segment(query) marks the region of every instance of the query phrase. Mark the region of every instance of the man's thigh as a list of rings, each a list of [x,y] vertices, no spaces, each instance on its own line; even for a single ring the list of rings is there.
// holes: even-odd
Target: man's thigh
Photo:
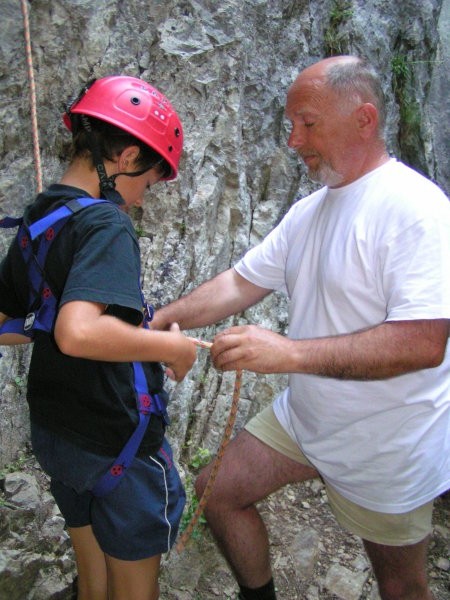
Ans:
[[[345,529],[365,540],[379,544],[391,546],[407,546],[416,544],[425,539],[431,533],[431,522],[433,505],[432,501],[407,513],[397,514],[387,514],[366,509],[343,497],[325,481],[328,499],[331,509],[340,525]],[[288,435],[279,422],[270,406],[250,420],[246,427],[248,431],[277,452],[273,461],[274,469],[280,469],[282,481],[281,486],[292,481],[301,481],[310,477],[318,476],[317,472],[298,446]],[[298,470],[293,466],[283,473],[283,466],[290,464],[286,458],[311,468],[311,471]],[[285,481],[285,476],[294,475],[294,479]],[[276,481],[275,475],[271,475],[271,480]]]
[[[301,451],[295,446],[300,458],[294,460],[289,452],[284,451],[285,443],[295,445],[288,439],[280,441],[286,434],[273,416],[275,422],[271,423],[272,416],[268,410],[269,428],[263,410],[263,419],[258,414],[257,421],[257,427],[251,420],[245,430],[241,431],[228,445],[223,457],[212,491],[211,498],[221,498],[240,506],[246,506],[254,503],[287,484],[306,480],[319,476],[318,472],[308,462],[306,458],[301,462]],[[210,464],[200,475],[197,485],[197,492],[201,493],[205,485],[212,467]],[[278,440],[275,444],[274,437]]]

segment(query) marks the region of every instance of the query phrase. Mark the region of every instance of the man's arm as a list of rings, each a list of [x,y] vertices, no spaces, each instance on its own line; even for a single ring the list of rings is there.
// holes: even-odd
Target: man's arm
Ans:
[[[260,287],[250,282],[237,273],[233,267],[221,273],[212,279],[204,283],[185,296],[163,307],[157,311],[151,324],[152,329],[165,329],[173,322],[178,323],[181,329],[190,329],[207,326],[222,320],[229,316],[240,312],[262,300],[271,290]]]
[[[437,367],[444,358],[450,327],[450,321],[446,319],[399,321],[386,322],[372,328],[345,335],[304,340],[292,340],[270,331],[253,326],[246,326],[229,328],[216,336],[211,352],[215,366],[223,370],[245,369],[261,373],[303,373],[341,379],[369,380],[384,379],[427,368]]]
[[[26,344],[31,342],[32,340],[31,338],[25,335],[18,333],[4,333],[0,335],[0,345],[13,345]],[[8,321],[12,319],[3,313],[0,312],[0,326],[1,326]]]

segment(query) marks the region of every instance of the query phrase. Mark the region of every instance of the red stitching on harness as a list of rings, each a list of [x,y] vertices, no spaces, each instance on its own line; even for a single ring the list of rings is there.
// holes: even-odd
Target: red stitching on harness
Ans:
[[[111,474],[116,477],[116,476],[120,476],[123,472],[123,470],[124,470],[122,465],[116,465],[113,465],[110,470]]]
[[[45,237],[47,241],[52,241],[55,235],[55,232],[53,228],[54,227],[50,227],[46,230],[45,235]]]

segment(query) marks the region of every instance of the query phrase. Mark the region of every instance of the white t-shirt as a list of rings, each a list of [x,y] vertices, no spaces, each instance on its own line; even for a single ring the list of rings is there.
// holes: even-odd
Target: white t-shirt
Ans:
[[[336,189],[323,188],[293,205],[283,220],[259,245],[248,252],[235,268],[245,278],[259,286],[286,292],[290,299],[289,338],[299,339],[346,334],[388,321],[443,318],[450,318],[450,202],[437,186],[396,160],[392,160],[347,186]],[[450,352],[448,348],[445,361],[437,368],[423,370],[380,381],[343,380],[295,373],[289,376],[289,387],[275,400],[274,409],[279,421],[326,480],[345,497],[368,509],[390,513],[406,512],[432,499],[450,487]]]

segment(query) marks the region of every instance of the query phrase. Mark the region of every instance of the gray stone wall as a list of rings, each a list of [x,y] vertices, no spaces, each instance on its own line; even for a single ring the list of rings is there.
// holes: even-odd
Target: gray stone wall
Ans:
[[[52,2],[34,0],[29,6],[44,186],[58,178],[66,165],[69,139],[60,118],[65,102],[87,79],[118,73],[139,76],[158,86],[172,101],[183,120],[186,142],[178,181],[157,186],[148,195],[145,210],[134,215],[141,238],[145,294],[156,306],[172,300],[236,261],[252,245],[258,242],[279,220],[294,200],[312,189],[301,166],[286,145],[287,133],[283,112],[286,90],[299,69],[332,52],[365,54],[380,69],[389,101],[388,137],[391,150],[449,190],[448,122],[449,104],[448,81],[449,0],[347,2],[327,0],[222,0],[151,0],[59,0]],[[35,193],[32,136],[22,16],[19,2],[1,0],[0,45],[0,198],[2,214],[19,214]],[[172,426],[170,433],[178,457],[186,458],[181,450],[187,441],[215,450],[232,390],[233,376],[214,372],[204,351],[199,351],[199,359],[187,380],[172,389]],[[12,461],[28,439],[25,396],[28,349],[7,349],[0,363],[0,466]],[[283,378],[245,376],[238,427],[283,385]],[[286,324],[285,300],[275,296],[233,321],[252,321],[283,332]],[[0,248],[3,254],[11,235],[0,234]],[[196,333],[211,339],[214,328]]]
[[[449,124],[449,40],[450,0],[370,0],[365,2],[337,0],[76,0],[32,0],[29,9],[44,186],[59,178],[67,162],[69,135],[60,121],[65,102],[90,78],[120,73],[142,77],[158,87],[172,100],[184,124],[185,150],[177,182],[158,185],[148,195],[145,210],[133,214],[141,240],[144,288],[149,301],[161,306],[232,264],[275,225],[295,199],[313,190],[302,167],[286,146],[287,130],[282,114],[286,91],[299,69],[331,53],[365,54],[381,71],[388,100],[388,141],[392,152],[439,183],[444,190],[450,191]],[[13,600],[69,597],[75,566],[60,516],[46,490],[36,484],[43,478],[31,468],[33,475],[12,473],[0,478],[3,492],[0,516],[0,594]],[[0,0],[0,214],[20,214],[36,192],[26,58],[20,1]],[[171,439],[183,473],[187,474],[190,457],[199,447],[216,450],[231,399],[234,374],[221,375],[212,368],[207,353],[200,349],[198,360],[185,382],[171,386]],[[5,348],[0,364],[0,470],[17,460],[29,437],[25,395],[29,348]],[[283,377],[244,374],[237,429],[284,385]],[[283,332],[286,326],[286,303],[276,295],[226,323],[253,322]],[[169,575],[179,579],[208,568],[207,556],[200,557],[191,550],[191,562],[168,570]],[[195,333],[209,340],[225,323]],[[0,255],[5,252],[12,234],[0,233]],[[173,598],[192,597],[178,590]]]

